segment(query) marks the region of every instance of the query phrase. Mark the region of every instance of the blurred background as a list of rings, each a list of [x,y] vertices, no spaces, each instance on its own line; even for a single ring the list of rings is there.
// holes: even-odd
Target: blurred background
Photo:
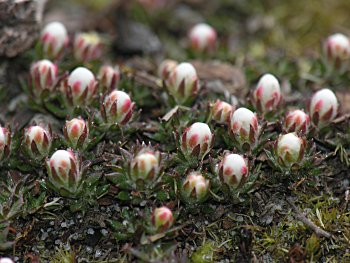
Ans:
[[[199,22],[206,22],[217,29],[220,39],[220,50],[224,50],[220,59],[231,59],[242,53],[255,58],[261,58],[273,52],[277,52],[287,56],[309,55],[313,56],[319,53],[322,39],[335,32],[349,33],[350,23],[350,1],[344,0],[311,0],[307,1],[249,0],[217,0],[213,1],[201,0],[134,0],[130,1],[122,0],[77,0],[65,1],[49,1],[46,7],[47,11],[44,21],[60,20],[65,23],[71,32],[81,29],[93,28],[103,32],[108,32],[117,46],[123,46],[123,43],[118,43],[118,33],[126,20],[130,20],[142,23],[150,29],[147,33],[154,35],[159,39],[163,50],[167,56],[180,59],[186,56],[181,49],[185,46],[183,42],[190,27]],[[159,43],[153,43],[155,47],[145,47],[140,51],[152,52],[160,48]],[[136,31],[131,30],[125,35],[134,35]],[[121,48],[122,51],[128,53],[125,49]],[[141,41],[136,36],[136,41]]]

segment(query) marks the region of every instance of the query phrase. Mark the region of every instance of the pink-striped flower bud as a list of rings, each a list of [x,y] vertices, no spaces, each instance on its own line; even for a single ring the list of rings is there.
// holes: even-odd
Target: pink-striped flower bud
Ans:
[[[306,145],[306,141],[299,137],[294,133],[290,133],[283,135],[279,136],[279,137],[275,143],[275,154],[280,165],[290,168],[293,165],[301,162],[304,156],[305,147]]]
[[[280,89],[280,85],[276,77],[271,74],[264,74],[260,79],[258,83],[256,88],[253,93],[253,100],[256,107],[258,111],[266,113],[271,111],[276,110],[280,103],[282,98]]]
[[[157,208],[153,211],[151,219],[153,227],[154,227],[157,232],[163,232],[169,229],[172,225],[174,220],[172,212],[170,209],[164,206],[163,207]]]
[[[103,50],[103,44],[101,39],[97,33],[93,32],[89,33],[80,33],[75,36],[73,49],[75,58],[77,61],[86,62],[87,62],[98,59],[102,56]]]
[[[230,119],[230,117],[234,109],[234,107],[230,104],[226,102],[219,100],[218,99],[212,107],[212,118],[216,121],[220,123],[225,123],[225,124],[229,123]]]
[[[66,28],[65,27],[62,23],[58,22],[52,22],[48,24],[47,24],[42,31],[41,36],[41,41],[43,48],[44,55],[51,59],[56,59],[60,57],[64,50],[68,45],[69,40]]]
[[[235,110],[231,116],[230,121],[230,131],[234,139],[238,142],[241,147],[246,143],[252,147],[256,145],[260,130],[258,123],[258,120],[255,113],[254,113],[248,109],[244,108],[240,108]]]
[[[165,82],[167,88],[169,93],[173,96],[175,100],[178,104],[182,104],[186,103],[190,100],[193,100],[196,96],[200,88],[199,81],[195,68],[189,63],[182,63],[178,65],[171,71],[169,76]]]
[[[131,100],[128,94],[122,91],[115,90],[105,97],[104,102],[101,107],[101,114],[103,118],[106,123],[124,125],[131,119],[135,105]]]
[[[24,131],[24,137],[23,146],[25,151],[32,159],[37,160],[39,161],[48,156],[49,153],[51,148],[52,141],[52,137],[51,130],[48,131],[43,128],[39,126],[32,126],[30,127]]]
[[[0,126],[0,162],[5,159],[10,155],[11,145],[11,133],[9,129],[8,128],[4,128]]]
[[[69,150],[57,150],[51,157],[51,158],[46,160],[46,163],[49,181],[49,186],[64,196],[73,197],[77,196],[81,192],[82,180],[83,176],[81,167],[81,163],[79,158],[73,151]]]
[[[328,37],[324,43],[324,52],[329,62],[333,63],[336,66],[340,66],[342,62],[349,59],[350,57],[350,41],[348,37],[340,33],[337,33],[332,35]]]
[[[93,98],[97,91],[98,85],[92,72],[86,68],[82,67],[78,67],[72,71],[66,80],[62,88],[67,102],[70,106],[87,105],[91,102]]]
[[[236,154],[227,154],[224,158],[220,163],[218,169],[218,175],[221,182],[227,185],[233,189],[236,189],[243,185],[247,180],[249,176],[249,171],[247,161],[245,158],[240,155]]]
[[[1,258],[0,259],[0,263],[14,263],[14,261],[12,259],[5,257]]]
[[[216,46],[217,34],[214,28],[209,25],[204,23],[202,23],[195,25],[190,31],[189,36],[191,47],[194,51],[201,52],[213,52]]]
[[[311,119],[314,124],[320,128],[324,127],[325,126],[329,123],[336,117],[338,109],[338,102],[336,97],[334,93],[329,89],[323,89],[316,92],[311,99],[309,112]]]
[[[166,81],[170,74],[176,67],[178,64],[178,62],[173,60],[168,59],[166,60],[165,60],[159,65],[158,70],[158,75],[162,80]]]
[[[120,80],[120,74],[119,67],[114,67],[106,65],[104,66],[102,66],[99,71],[98,78],[102,87],[103,87],[109,91],[111,91],[117,88],[117,86]]]
[[[31,66],[30,73],[31,83],[30,83],[34,89],[32,92],[34,96],[40,96],[42,92],[42,91],[46,89],[51,91],[56,83],[57,83],[58,73],[58,69],[57,65],[48,60],[41,60],[36,62]]]
[[[199,159],[203,158],[210,150],[212,146],[213,142],[213,135],[209,127],[206,123],[196,122],[186,129],[183,134],[181,140],[181,145],[182,151],[185,155],[190,156],[196,157]]]
[[[148,182],[153,182],[157,179],[160,169],[160,156],[159,152],[154,152],[150,150],[143,150],[138,153],[131,163],[131,176],[134,181],[141,180],[147,183]]]
[[[69,146],[70,147],[74,149],[82,149],[86,147],[87,145],[89,133],[89,129],[87,124],[84,119],[78,118],[73,118],[72,120],[68,121],[67,120],[63,130],[65,138]]]
[[[288,132],[300,132],[305,134],[308,132],[310,124],[310,119],[309,117],[304,111],[300,110],[294,110],[289,112],[286,116],[284,124],[285,130]]]
[[[185,201],[189,203],[198,203],[204,201],[204,200],[208,193],[209,189],[209,180],[208,180],[199,172],[193,172],[189,174],[188,174],[185,180],[182,185],[181,192],[181,194],[184,200]]]

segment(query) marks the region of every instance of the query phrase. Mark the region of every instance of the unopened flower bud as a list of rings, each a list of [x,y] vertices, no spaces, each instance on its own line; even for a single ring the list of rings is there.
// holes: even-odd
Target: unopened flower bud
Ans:
[[[215,104],[212,107],[212,118],[216,121],[220,123],[229,123],[230,117],[234,109],[234,107],[228,103],[223,101],[217,100]]]
[[[198,172],[191,172],[186,178],[182,185],[181,192],[183,198],[186,202],[191,203],[196,203],[204,201],[204,200],[208,193],[209,189],[209,180],[202,176],[202,174]]]
[[[168,59],[166,60],[165,60],[159,65],[158,70],[158,75],[162,80],[166,81],[170,74],[175,68],[178,64],[177,62],[173,60]]]
[[[299,132],[304,133],[304,134],[308,132],[310,124],[310,119],[309,117],[304,111],[300,110],[293,110],[286,115],[284,126],[286,131],[289,132]]]
[[[4,160],[5,159],[10,155],[11,145],[11,133],[9,129],[8,128],[4,128],[0,126],[0,161]]]
[[[81,168],[81,163],[79,157],[70,150],[59,150],[54,153],[50,159],[47,159],[46,163],[49,180],[50,186],[56,191],[60,193],[65,196],[74,197],[78,195],[82,189],[81,190],[83,176]]]
[[[14,263],[14,261],[12,259],[5,257],[1,258],[0,259],[0,263]]]
[[[101,107],[101,114],[104,119],[106,123],[115,124],[125,125],[130,119],[132,115],[135,105],[131,100],[128,94],[122,91],[115,90],[105,97],[103,105]]]
[[[79,118],[74,118],[73,120],[67,121],[64,127],[64,135],[68,145],[74,149],[83,149],[85,145],[86,146],[89,134],[89,131],[87,123],[83,119]]]
[[[102,56],[103,50],[103,46],[102,41],[98,34],[94,32],[90,32],[92,33],[80,33],[75,36],[73,49],[76,60],[83,62],[86,62],[98,59]]]
[[[322,89],[315,93],[312,98],[310,103],[310,107],[309,111],[311,119],[314,124],[320,128],[324,127],[325,126],[329,123],[336,117],[338,109],[338,102],[336,97],[334,93],[329,89]]]
[[[43,90],[47,89],[48,90],[52,90],[57,81],[58,75],[58,69],[57,65],[48,60],[41,60],[36,62],[31,66],[30,72],[31,82],[32,83],[30,83],[34,89],[32,92],[34,96],[40,96]]]
[[[324,44],[324,52],[329,62],[334,64],[337,67],[341,65],[341,63],[349,59],[350,57],[350,41],[348,37],[340,33],[337,33],[332,35],[328,37]]]
[[[131,175],[133,179],[133,180],[137,181],[138,180],[142,180],[145,182],[152,182],[156,180],[159,173],[160,167],[160,157],[159,152],[154,152],[150,150],[146,150],[139,153],[138,153],[131,163]]]
[[[215,49],[216,45],[217,35],[216,31],[212,27],[207,24],[203,23],[201,23],[196,25],[190,30],[189,36],[191,47],[194,51],[201,52],[211,52]]]
[[[99,80],[101,85],[109,91],[111,91],[117,88],[117,85],[120,79],[120,72],[118,67],[116,66],[117,67],[107,66],[107,65],[101,67],[99,72],[98,77]]]
[[[71,72],[63,87],[63,92],[68,104],[72,106],[84,105],[88,105],[90,103],[97,91],[97,82],[92,72],[86,68],[82,67],[78,67]]]
[[[252,147],[256,145],[260,130],[259,132],[258,120],[256,116],[253,112],[248,109],[244,108],[240,108],[235,110],[231,116],[230,121],[230,131],[234,139],[238,142],[240,146],[242,146],[247,143]]]
[[[218,175],[221,181],[233,189],[236,189],[243,185],[246,181],[249,176],[249,171],[248,167],[247,162],[241,155],[235,154],[229,154],[224,157],[224,158],[219,165],[218,170]]]
[[[299,137],[294,133],[287,133],[289,134],[282,135],[278,138],[275,144],[275,152],[277,159],[277,160],[281,165],[286,167],[290,167],[293,165],[301,162],[304,156],[305,147],[306,145],[306,141]]]
[[[190,100],[193,100],[196,96],[200,88],[199,81],[195,68],[189,63],[182,63],[178,65],[171,71],[169,76],[165,82],[167,88],[169,93],[173,96],[175,100],[178,104],[182,104],[186,103]]]
[[[66,28],[65,27],[62,23],[58,22],[52,22],[48,24],[47,24],[42,31],[41,36],[41,42],[43,46],[43,50],[45,55],[49,58],[52,59],[56,59],[60,57],[64,50],[68,45],[69,40]]]
[[[203,158],[210,150],[212,146],[213,142],[213,135],[209,127],[206,123],[197,122],[188,127],[184,132],[182,136],[181,141],[182,152],[186,155],[196,157],[199,159]]]
[[[280,103],[282,98],[280,89],[280,85],[276,77],[271,74],[264,74],[260,79],[258,83],[256,88],[253,93],[253,99],[256,107],[258,111],[266,113],[271,111],[276,110]]]
[[[174,220],[172,212],[170,209],[164,206],[159,208],[154,209],[153,213],[152,214],[152,219],[151,217],[153,227],[155,228],[157,232],[163,232],[170,228],[172,225]]]
[[[48,131],[43,128],[39,126],[32,126],[25,130],[24,135],[24,142],[23,147],[25,147],[25,151],[32,159],[40,161],[41,160],[45,157],[47,157],[51,149],[52,137],[51,131]]]

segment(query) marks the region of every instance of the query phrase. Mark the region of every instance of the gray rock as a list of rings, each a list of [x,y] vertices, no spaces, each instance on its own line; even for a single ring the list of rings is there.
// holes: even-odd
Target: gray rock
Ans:
[[[115,46],[117,50],[123,53],[130,54],[148,54],[157,53],[162,51],[162,45],[159,39],[150,29],[150,28],[143,24],[125,19],[117,21],[117,37],[116,41]]]

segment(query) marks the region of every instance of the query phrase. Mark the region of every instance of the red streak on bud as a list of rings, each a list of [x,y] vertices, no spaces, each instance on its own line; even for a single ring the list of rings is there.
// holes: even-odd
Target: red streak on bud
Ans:
[[[228,167],[224,169],[224,175],[229,176],[233,173],[233,169],[230,167]]]
[[[319,101],[315,104],[314,111],[315,112],[316,112],[320,111],[321,107],[322,109],[323,101],[321,100]]]
[[[130,109],[131,101],[132,100],[126,100],[123,105],[122,108],[122,112],[125,113]]]
[[[247,173],[247,166],[246,168],[245,166],[241,168],[241,171],[243,175]]]
[[[198,135],[196,134],[197,135],[192,135],[189,140],[189,145],[192,149],[193,148],[199,143],[197,143],[198,139]]]
[[[72,91],[74,94],[79,94],[81,90],[81,81],[77,81],[73,84]]]

